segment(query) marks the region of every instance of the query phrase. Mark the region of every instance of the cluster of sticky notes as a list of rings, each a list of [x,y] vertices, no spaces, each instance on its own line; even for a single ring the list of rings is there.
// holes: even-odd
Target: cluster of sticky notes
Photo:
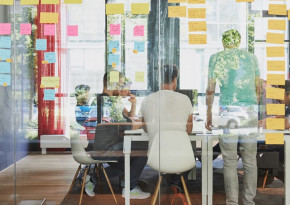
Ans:
[[[44,89],[44,100],[47,101],[54,101],[55,99],[55,90],[53,89]]]
[[[51,88],[54,87],[58,88],[60,83],[60,78],[58,77],[41,77],[41,83],[40,87],[42,88],[51,87]]]

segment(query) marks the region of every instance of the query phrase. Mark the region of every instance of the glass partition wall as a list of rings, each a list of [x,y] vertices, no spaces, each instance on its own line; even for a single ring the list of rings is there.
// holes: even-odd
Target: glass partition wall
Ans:
[[[2,0],[0,4],[0,179],[0,204],[116,204],[222,204],[236,203],[253,204],[289,204],[287,174],[290,168],[286,160],[289,150],[288,145],[289,65],[289,36],[288,13],[289,6],[287,1],[184,0],[109,0],[97,2],[90,0],[58,0],[54,1],[40,0]]]

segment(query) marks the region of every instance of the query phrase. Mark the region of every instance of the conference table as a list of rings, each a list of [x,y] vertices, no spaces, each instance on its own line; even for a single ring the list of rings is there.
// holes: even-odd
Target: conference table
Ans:
[[[202,185],[201,189],[202,195],[202,205],[212,205],[213,191],[213,142],[218,140],[218,136],[222,134],[222,130],[214,130],[211,132],[203,130],[205,131],[193,132],[189,137],[191,141],[200,141],[202,150],[201,154],[202,166],[202,180],[201,178]],[[136,130],[129,130],[125,131],[123,151],[125,158],[125,205],[130,205],[130,166],[131,144],[134,140],[134,142],[148,141],[149,139],[147,133],[140,129]],[[258,134],[257,141],[265,141],[265,133],[283,133],[288,134],[288,138],[285,134],[284,141],[285,161],[284,166],[285,170],[284,172],[285,178],[284,185],[290,184],[290,162],[287,160],[290,159],[290,140],[289,138],[290,131],[265,130],[259,129]],[[290,204],[290,187],[285,186],[285,204]]]

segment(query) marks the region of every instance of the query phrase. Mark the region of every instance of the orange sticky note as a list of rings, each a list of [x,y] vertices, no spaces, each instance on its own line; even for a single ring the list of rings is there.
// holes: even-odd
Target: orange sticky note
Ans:
[[[3,85],[5,88],[8,84],[7,83],[3,83]]]
[[[205,34],[189,34],[189,44],[207,44],[207,35]]]
[[[135,72],[135,82],[144,82],[144,72]]]
[[[8,58],[7,60],[6,58],[6,62],[10,62],[11,64],[12,60],[13,59]]]
[[[119,82],[119,72],[115,71],[110,71],[110,81],[108,81],[112,83],[113,82]]]
[[[186,0],[168,0],[168,3],[181,3],[186,2]]]
[[[189,8],[188,11],[188,18],[206,18],[206,8]]]
[[[285,4],[269,4],[268,14],[271,15],[287,15],[287,5]]]
[[[290,20],[290,10],[288,10],[288,20]]]
[[[276,145],[280,144],[284,144],[284,134],[282,133],[266,133],[265,136],[265,144],[272,144]]]
[[[255,0],[236,0],[236,2],[253,2]]]
[[[279,130],[285,130],[285,118],[266,118],[266,129]]]
[[[186,3],[191,4],[203,4],[207,1],[203,0],[188,0],[188,2]]]
[[[186,17],[186,6],[168,6],[168,17],[173,17],[171,18],[180,17]]]
[[[116,67],[116,63],[114,61],[112,64],[112,68],[115,68]]]
[[[116,53],[117,51],[116,47],[115,49],[114,47],[112,50],[112,53]]]
[[[286,30],[286,20],[275,20],[269,19],[268,22],[268,29],[271,30]]]
[[[285,89],[279,88],[267,87],[266,90],[266,98],[274,99],[283,100],[284,100],[284,97]]]
[[[82,0],[64,0],[64,3],[67,4],[82,4]]]
[[[59,4],[59,0],[41,0],[41,4]]]
[[[42,64],[49,64],[49,62],[48,61],[44,61],[43,59]]]
[[[138,50],[135,50],[134,48],[133,53],[137,54],[138,52]]]
[[[267,84],[270,85],[285,85],[285,75],[283,74],[267,74]]]
[[[39,0],[21,0],[21,5],[38,5],[39,4]]]
[[[124,4],[122,3],[117,4],[113,3],[111,4],[106,4],[106,15],[120,14],[124,14]]]
[[[40,88],[44,88],[44,84],[43,86],[41,83]]]
[[[267,115],[285,115],[285,104],[266,104],[266,111]]]
[[[0,5],[13,5],[14,4],[14,0],[0,0]]]
[[[270,71],[285,71],[285,61],[267,61],[267,70]]]
[[[267,47],[266,49],[267,57],[285,57],[285,52],[284,47]]]
[[[58,23],[59,15],[59,13],[44,12],[40,12],[40,23]]]
[[[266,41],[267,43],[278,44],[284,44],[284,40],[285,36],[284,34],[276,33],[270,33],[268,32],[266,36]]]
[[[140,14],[149,14],[149,3],[132,3],[131,6],[131,14],[135,15]]]
[[[192,22],[188,22],[188,28],[189,32],[200,31],[207,31],[207,26],[206,21],[190,21]]]

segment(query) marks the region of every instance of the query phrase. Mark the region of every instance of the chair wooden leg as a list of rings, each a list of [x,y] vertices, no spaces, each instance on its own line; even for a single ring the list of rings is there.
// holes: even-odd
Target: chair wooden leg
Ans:
[[[265,177],[264,177],[262,189],[264,189],[266,184],[266,182],[268,175],[269,171],[267,169],[266,173]]]
[[[79,204],[80,205],[81,205],[83,194],[84,189],[86,181],[86,177],[88,169],[88,167],[86,167],[85,170],[83,180],[82,186],[80,199]]]
[[[104,194],[103,193],[102,184],[101,183],[99,170],[102,170],[100,168],[100,164],[96,164],[95,167],[97,178],[100,191],[100,193]]]
[[[117,201],[113,190],[111,184],[109,180],[106,172],[104,167],[101,165],[103,172],[105,176],[106,180],[108,184],[112,194],[116,204],[117,204]]]
[[[183,186],[184,190],[188,205],[191,205],[191,203],[188,191],[185,181],[183,175],[181,175],[181,179]]]
[[[76,179],[79,172],[81,168],[81,166],[80,164],[76,172],[72,182],[70,186],[70,188],[65,198],[66,201],[71,191]]]
[[[155,188],[155,190],[151,200],[150,205],[155,205],[156,204],[156,200],[159,192],[160,186],[162,180],[162,176],[160,176],[157,184]]]

